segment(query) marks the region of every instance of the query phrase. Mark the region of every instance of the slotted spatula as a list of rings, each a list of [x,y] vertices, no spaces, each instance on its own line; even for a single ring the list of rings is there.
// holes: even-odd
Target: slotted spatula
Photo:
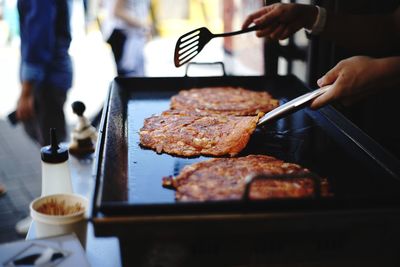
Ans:
[[[204,47],[210,40],[216,37],[226,37],[235,35],[249,32],[254,31],[258,29],[257,25],[241,30],[232,32],[216,34],[211,33],[206,27],[202,27],[189,32],[181,36],[178,40],[176,44],[174,56],[174,63],[177,68],[188,62],[196,56]]]

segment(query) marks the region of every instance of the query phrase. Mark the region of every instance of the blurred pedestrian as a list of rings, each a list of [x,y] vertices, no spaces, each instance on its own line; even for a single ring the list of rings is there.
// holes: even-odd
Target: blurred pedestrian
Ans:
[[[4,195],[6,192],[6,187],[4,185],[0,184],[0,197]]]
[[[17,4],[19,16],[21,43],[21,58],[20,69],[21,91],[17,104],[16,118],[23,123],[26,132],[39,146],[50,145],[50,128],[56,128],[58,141],[65,141],[67,136],[64,109],[64,104],[66,100],[68,91],[72,85],[72,65],[71,58],[68,52],[71,40],[70,17],[72,1],[68,0],[57,1],[51,0],[18,0]],[[26,233],[30,224],[30,219],[26,219],[16,224],[16,230],[20,233]]]
[[[151,25],[149,21],[150,9],[150,0],[105,0],[105,7],[108,13],[102,25],[102,31],[106,41],[110,44],[114,57],[118,75],[121,76],[144,76],[144,48],[151,32]]]

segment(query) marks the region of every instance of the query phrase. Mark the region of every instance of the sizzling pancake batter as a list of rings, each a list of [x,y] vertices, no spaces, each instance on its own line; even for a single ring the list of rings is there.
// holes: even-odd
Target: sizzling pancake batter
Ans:
[[[251,185],[249,198],[254,199],[293,198],[312,197],[315,193],[315,180],[311,178],[310,171],[296,164],[288,163],[270,156],[260,155],[250,155],[245,157],[231,158],[216,158],[200,162],[184,167],[180,174],[176,178],[168,177],[163,179],[163,185],[167,187],[173,187],[176,191],[176,199],[180,201],[193,201],[224,200],[241,199],[244,193],[246,177],[252,174],[283,175],[284,174],[306,174],[297,178],[274,178],[263,180],[256,180]],[[321,181],[321,186],[327,187],[326,180]],[[322,190],[324,194],[328,190]]]
[[[171,109],[180,110],[190,110],[200,112],[205,112],[209,114],[215,114],[236,115],[240,116],[247,115],[258,115],[269,111],[277,107],[279,103],[277,99],[273,99],[271,95],[264,91],[253,91],[237,87],[211,87],[209,88],[195,88],[188,90],[183,90],[171,98]]]
[[[140,142],[142,146],[154,149],[158,153],[166,152],[170,154],[189,157],[203,155],[219,156],[226,155],[233,156],[239,153],[247,144],[251,135],[255,129],[258,120],[258,116],[236,116],[214,115],[205,116],[197,114],[194,112],[185,113],[173,112],[167,112],[161,115],[156,115],[145,119],[144,125],[140,130]]]

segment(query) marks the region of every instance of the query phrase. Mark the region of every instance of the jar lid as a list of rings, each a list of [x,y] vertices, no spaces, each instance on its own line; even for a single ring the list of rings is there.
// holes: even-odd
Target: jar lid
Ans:
[[[50,137],[51,145],[42,147],[41,150],[41,158],[43,162],[52,163],[61,163],[67,161],[69,157],[68,150],[68,148],[63,146],[59,146],[56,136],[56,129],[51,127],[50,132]]]

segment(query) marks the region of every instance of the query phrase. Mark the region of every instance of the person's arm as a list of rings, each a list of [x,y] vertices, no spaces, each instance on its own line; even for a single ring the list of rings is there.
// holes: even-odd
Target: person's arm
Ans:
[[[115,16],[121,19],[126,22],[129,26],[138,28],[142,28],[146,30],[150,29],[149,28],[149,24],[145,21],[142,21],[135,17],[134,17],[126,10],[125,5],[126,0],[116,0],[113,12],[114,16]]]
[[[266,6],[251,14],[246,18],[242,26],[243,30],[253,23],[262,27],[255,32],[258,37],[266,37],[277,40],[285,39],[299,30],[303,28],[311,29],[318,15],[318,10],[316,6],[300,4],[286,4],[278,3]]]
[[[48,65],[52,58],[52,55],[55,44],[54,27],[55,24],[53,20],[55,13],[54,1],[48,0],[30,0],[26,1],[20,1],[18,8],[21,18],[20,22],[21,36],[21,65],[20,67],[21,91],[19,99],[17,103],[16,115],[19,120],[27,120],[34,114],[33,93],[34,84],[43,80],[45,76],[45,72]]]
[[[325,25],[320,34],[321,37],[332,41],[342,46],[356,51],[359,53],[379,53],[395,51],[400,45],[400,6],[392,14],[373,15],[361,15],[339,14],[328,13]],[[318,16],[318,10],[316,6],[299,4],[288,4],[276,3],[262,8],[248,16],[243,23],[242,28],[246,28],[253,23],[262,27],[255,33],[259,37],[267,37],[272,39],[281,40],[290,36],[302,28],[311,29],[316,21]]]
[[[20,96],[17,103],[16,114],[16,118],[19,120],[23,121],[27,120],[33,116],[34,112],[34,108],[33,87],[33,83],[26,81],[22,83],[22,87]]]
[[[356,56],[340,61],[337,65],[318,80],[318,85],[322,87],[326,85],[332,84],[332,86],[327,92],[313,100],[310,106],[314,109],[319,108],[334,101],[339,101],[345,105],[349,105],[359,100],[368,95],[382,91],[391,88],[400,87],[400,57],[374,58],[363,56]]]
[[[21,1],[19,8],[20,16],[22,16],[20,28],[21,30],[21,81],[41,81],[44,77],[48,63],[52,60],[55,44],[55,23],[54,19],[56,11],[54,1],[48,0],[30,0],[26,1]],[[30,1],[30,5],[26,3]]]

